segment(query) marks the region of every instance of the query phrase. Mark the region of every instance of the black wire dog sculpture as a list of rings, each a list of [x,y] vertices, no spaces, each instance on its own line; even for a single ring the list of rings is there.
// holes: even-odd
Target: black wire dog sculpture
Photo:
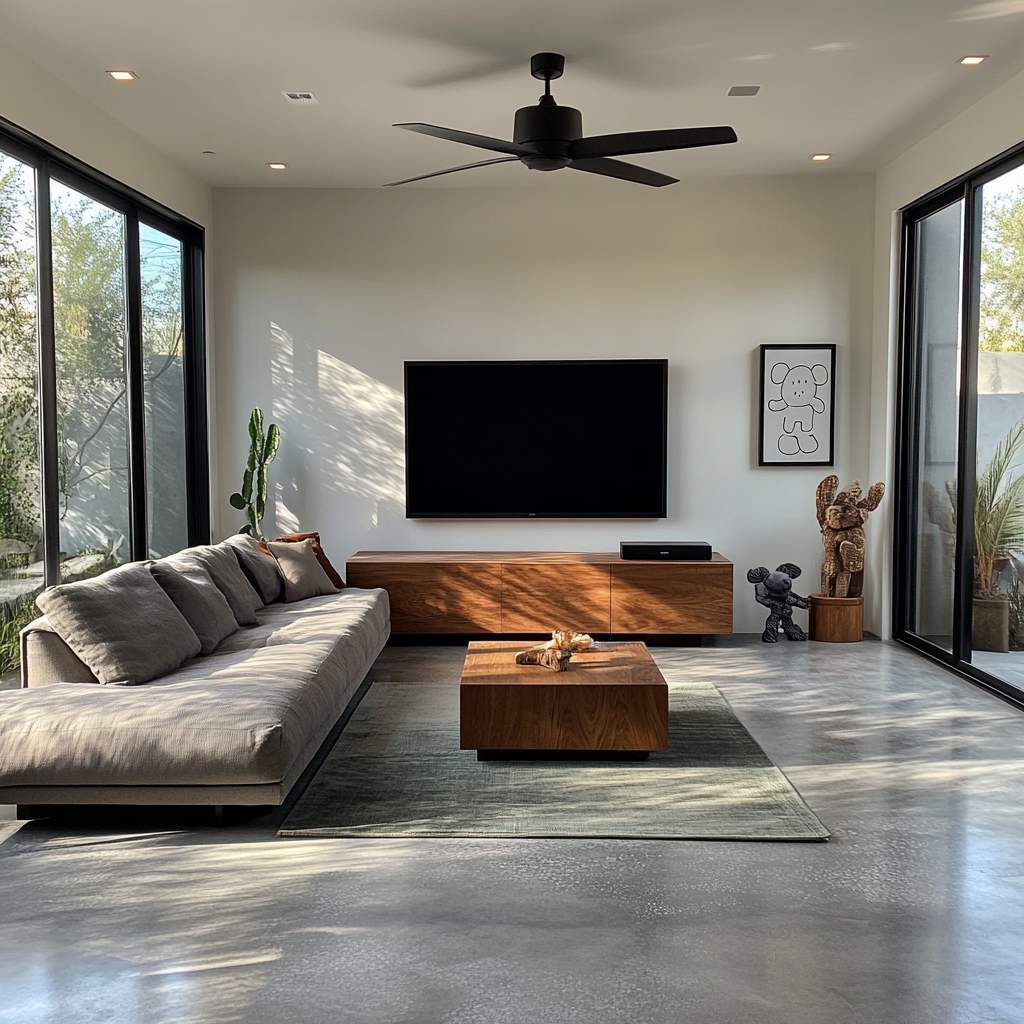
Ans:
[[[793,580],[801,575],[801,569],[793,563],[782,563],[774,572],[762,566],[748,570],[746,579],[755,586],[755,599],[770,610],[761,639],[765,643],[778,643],[780,626],[786,637],[792,641],[807,641],[807,636],[792,619],[792,609],[796,607],[805,609],[809,607],[809,600],[792,592]]]

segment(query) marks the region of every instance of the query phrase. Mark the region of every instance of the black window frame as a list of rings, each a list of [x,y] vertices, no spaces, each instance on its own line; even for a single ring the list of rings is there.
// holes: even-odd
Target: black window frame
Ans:
[[[982,203],[982,186],[1024,163],[1023,141],[899,210],[900,255],[897,318],[897,371],[896,380],[892,588],[893,604],[891,625],[893,638],[1014,704],[1024,707],[1024,691],[969,662],[972,621],[973,541],[973,512],[975,493],[977,430]],[[919,522],[916,490],[921,419],[921,369],[917,341],[917,225],[924,219],[956,202],[963,201],[961,293],[961,338],[957,448],[957,526],[953,562],[955,576],[952,651],[947,651],[911,630],[916,606],[916,536]]]
[[[42,536],[44,557],[44,584],[48,587],[60,582],[60,527],[57,461],[57,398],[50,189],[52,178],[125,215],[127,407],[128,411],[130,560],[149,558],[146,471],[145,402],[142,351],[142,299],[139,225],[143,222],[182,242],[183,371],[185,420],[186,521],[189,546],[210,542],[210,498],[207,397],[207,356],[205,310],[205,229],[197,223],[67,153],[0,116],[0,150],[35,170],[37,308]]]

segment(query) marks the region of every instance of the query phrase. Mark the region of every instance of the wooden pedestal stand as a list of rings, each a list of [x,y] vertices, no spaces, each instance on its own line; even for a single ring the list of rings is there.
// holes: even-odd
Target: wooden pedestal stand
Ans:
[[[809,638],[815,641],[837,643],[857,642],[863,640],[863,596],[848,598],[827,597],[820,594],[810,594],[809,599]]]

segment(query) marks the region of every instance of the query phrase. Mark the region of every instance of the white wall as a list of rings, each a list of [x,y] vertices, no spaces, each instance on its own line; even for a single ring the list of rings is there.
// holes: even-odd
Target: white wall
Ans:
[[[129,129],[68,87],[18,51],[0,41],[0,115],[83,161],[204,226],[211,224],[211,191],[209,185],[195,178]]]
[[[793,560],[806,569],[801,592],[817,591],[821,541],[814,515],[814,486],[828,470],[756,467],[756,346],[771,342],[838,343],[837,470],[843,481],[865,472],[868,456],[873,181],[868,175],[684,181],[660,191],[607,183],[587,189],[215,190],[218,420],[220,438],[217,530],[224,536],[241,523],[225,499],[238,486],[248,444],[244,426],[251,406],[258,405],[283,428],[282,452],[270,471],[279,501],[265,525],[268,529],[319,528],[329,553],[340,562],[358,549],[530,549],[613,550],[621,539],[705,539],[736,562],[736,630],[761,631],[764,618],[744,577],[748,567]],[[413,358],[617,357],[669,357],[671,369],[669,518],[659,522],[423,522],[404,519],[401,416],[403,360]]]
[[[891,496],[893,481],[898,292],[899,210],[935,189],[1024,140],[1020,111],[1024,105],[1024,73],[1014,78],[910,148],[878,172],[876,182],[874,263],[875,267],[875,303],[873,321],[870,444],[870,479],[884,479]],[[877,524],[880,529],[869,530],[869,571],[874,578],[886,581],[870,595],[867,613],[883,635],[891,636],[892,590],[888,583],[892,572],[892,502],[890,497]]]

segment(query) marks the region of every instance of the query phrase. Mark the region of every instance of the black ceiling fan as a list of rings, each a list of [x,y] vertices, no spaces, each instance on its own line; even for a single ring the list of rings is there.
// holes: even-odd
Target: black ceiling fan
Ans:
[[[557,105],[550,91],[550,81],[563,76],[565,57],[559,54],[539,53],[531,57],[531,75],[545,82],[545,91],[537,105],[516,110],[512,142],[422,123],[396,124],[401,128],[507,155],[386,183],[395,186],[472,168],[518,160],[531,169],[545,171],[557,170],[564,167],[658,187],[678,182],[676,178],[610,157],[710,146],[737,142],[737,135],[729,126],[686,128],[623,133],[583,138],[581,112],[575,108]]]

